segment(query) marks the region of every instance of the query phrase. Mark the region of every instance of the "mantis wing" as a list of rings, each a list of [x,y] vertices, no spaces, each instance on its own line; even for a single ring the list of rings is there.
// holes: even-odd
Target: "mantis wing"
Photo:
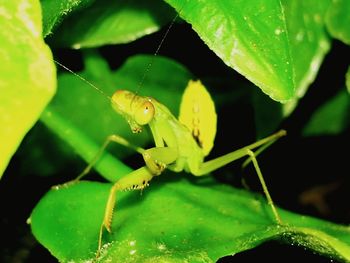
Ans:
[[[214,103],[210,95],[204,86],[200,81],[194,81],[190,80],[184,92],[181,103],[180,108],[179,121],[183,124],[188,127],[197,143],[203,150],[204,155],[207,156],[213,147],[216,133],[217,117]]]

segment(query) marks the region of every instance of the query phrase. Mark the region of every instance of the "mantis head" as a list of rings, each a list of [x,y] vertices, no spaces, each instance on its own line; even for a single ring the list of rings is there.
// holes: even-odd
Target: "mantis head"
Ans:
[[[134,93],[130,91],[124,90],[117,90],[113,95],[111,99],[112,106],[115,111],[120,114],[126,119],[129,124],[133,133],[138,133],[142,131],[142,126],[147,125],[153,118],[155,113],[155,109],[152,103],[150,98],[146,97],[139,96]]]

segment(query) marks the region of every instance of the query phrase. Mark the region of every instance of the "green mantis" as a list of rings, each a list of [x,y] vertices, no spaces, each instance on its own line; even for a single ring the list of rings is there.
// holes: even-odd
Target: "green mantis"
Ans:
[[[144,97],[129,91],[123,90],[116,91],[111,98],[111,105],[116,112],[124,117],[129,124],[132,132],[139,133],[148,126],[153,136],[155,147],[144,149],[134,145],[118,135],[109,135],[94,158],[75,181],[79,180],[89,172],[111,142],[115,142],[126,147],[130,147],[142,155],[145,162],[144,166],[124,176],[112,186],[106,203],[105,212],[99,235],[97,256],[99,255],[102,245],[102,239],[104,228],[110,233],[118,191],[127,190],[141,190],[148,186],[153,177],[158,176],[166,169],[176,172],[185,171],[196,176],[203,176],[227,164],[243,157],[248,157],[247,162],[252,162],[259,178],[265,195],[270,206],[277,225],[282,223],[268,190],[255,156],[287,132],[281,130],[270,136],[242,148],[209,161],[203,160],[212,148],[216,132],[216,116],[214,104],[209,94],[200,81],[190,81],[184,93],[180,109],[179,120],[162,104],[152,97]]]

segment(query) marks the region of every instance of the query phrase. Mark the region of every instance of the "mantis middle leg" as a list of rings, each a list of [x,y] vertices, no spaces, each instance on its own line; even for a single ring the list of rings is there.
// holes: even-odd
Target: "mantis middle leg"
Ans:
[[[148,149],[144,149],[140,147],[134,145],[121,136],[113,134],[107,137],[102,145],[99,150],[94,157],[89,163],[87,167],[74,179],[68,183],[73,183],[78,181],[88,174],[96,163],[99,160],[109,144],[113,142],[117,143],[126,147],[134,150],[142,155],[145,161],[146,165],[151,171],[153,174],[158,175],[165,169],[165,166],[175,161],[177,157],[177,150],[173,148],[167,147],[155,147]]]

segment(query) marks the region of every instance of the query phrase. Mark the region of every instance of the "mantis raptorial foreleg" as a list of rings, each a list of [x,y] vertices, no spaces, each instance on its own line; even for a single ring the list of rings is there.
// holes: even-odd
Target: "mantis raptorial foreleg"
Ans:
[[[116,192],[122,190],[141,190],[148,186],[149,182],[154,176],[149,170],[146,166],[144,166],[132,172],[118,180],[111,188],[107,203],[106,204],[105,214],[103,224],[110,233],[111,231],[111,224],[116,197]]]
[[[116,201],[116,195],[117,191],[124,190],[141,190],[148,186],[149,182],[154,176],[146,166],[144,166],[136,170],[123,177],[114,184],[111,188],[106,205],[104,217],[103,221],[100,228],[98,244],[97,257],[98,257],[102,247],[102,239],[103,229],[106,228],[108,232],[111,232],[111,224],[112,222],[114,209]]]
[[[147,167],[151,171],[153,175],[159,175],[163,172],[167,165],[171,164],[171,163],[175,162],[178,157],[178,154],[176,149],[175,148],[167,147],[154,147],[143,151],[145,152],[142,153],[142,154]]]

